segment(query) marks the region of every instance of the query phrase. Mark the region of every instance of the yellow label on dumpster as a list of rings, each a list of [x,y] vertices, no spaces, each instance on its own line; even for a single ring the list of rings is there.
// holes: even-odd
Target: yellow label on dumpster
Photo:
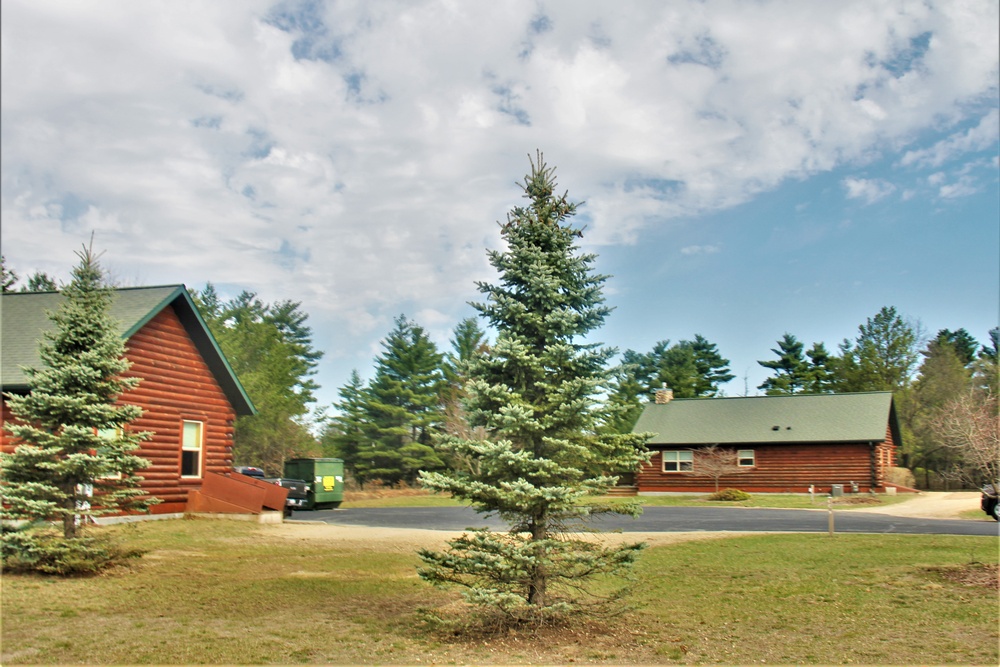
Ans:
[[[324,491],[333,491],[336,484],[336,480],[335,476],[322,476],[322,483]]]

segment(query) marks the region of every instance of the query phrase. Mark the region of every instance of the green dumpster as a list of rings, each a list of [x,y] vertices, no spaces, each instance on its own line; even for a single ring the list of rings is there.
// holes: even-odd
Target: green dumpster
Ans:
[[[344,463],[342,459],[334,458],[299,458],[286,461],[284,467],[284,476],[289,478],[305,480],[309,485],[308,501],[305,509],[327,509],[339,507],[343,499],[344,485]]]

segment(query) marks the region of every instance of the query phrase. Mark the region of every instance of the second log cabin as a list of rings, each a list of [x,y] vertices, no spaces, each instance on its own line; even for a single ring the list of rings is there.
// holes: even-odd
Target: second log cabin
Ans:
[[[651,461],[636,473],[636,486],[639,494],[712,492],[715,488],[715,479],[699,471],[698,457],[712,446],[732,453],[732,464],[719,480],[723,486],[753,492],[803,493],[808,492],[829,493],[835,485],[841,485],[846,492],[883,492],[890,485],[886,475],[895,462],[895,451],[901,444],[900,429],[891,392],[686,399],[673,399],[669,389],[658,392],[657,401],[646,406],[633,431],[637,433],[653,433],[646,445],[654,452]]]

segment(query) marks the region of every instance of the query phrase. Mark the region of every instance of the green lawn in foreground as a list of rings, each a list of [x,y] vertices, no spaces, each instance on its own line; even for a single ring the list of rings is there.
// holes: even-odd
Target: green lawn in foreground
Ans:
[[[695,495],[662,496],[638,496],[637,499],[645,506],[688,506],[778,508],[799,509],[826,509],[828,505],[828,497],[824,495],[817,495],[813,498],[806,494],[752,494],[750,500],[731,502],[706,500],[708,494]],[[862,509],[896,504],[911,499],[907,496],[898,496],[878,495],[873,497],[866,494],[856,494],[842,497],[834,500],[834,508],[838,510],[847,509]]]
[[[535,639],[519,635],[463,641],[424,624],[421,610],[454,610],[457,594],[432,588],[415,577],[416,545],[381,538],[378,542],[326,538],[313,526],[265,526],[233,521],[175,520],[99,529],[123,533],[131,542],[150,550],[132,573],[68,580],[31,576],[3,575],[1,664],[42,663],[250,664],[271,663],[409,664],[722,663],[930,663],[997,664],[997,589],[954,579],[961,572],[996,583],[997,538],[937,536],[808,534],[712,538],[651,548],[641,555],[635,599],[641,607],[630,615],[599,627],[558,629]]]

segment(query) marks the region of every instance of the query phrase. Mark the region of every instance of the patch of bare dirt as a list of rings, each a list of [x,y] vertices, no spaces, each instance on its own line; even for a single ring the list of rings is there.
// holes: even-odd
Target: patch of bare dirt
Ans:
[[[418,487],[410,487],[404,482],[394,487],[378,482],[371,482],[363,489],[354,484],[349,485],[344,492],[343,500],[348,503],[363,500],[373,500],[391,497],[426,496],[434,495],[425,489]]]
[[[434,530],[347,526],[339,526],[316,522],[293,522],[264,526],[264,534],[283,540],[299,540],[316,541],[348,547],[377,545],[387,551],[408,552],[423,548],[444,548],[447,541],[459,536],[462,532],[438,531]],[[680,533],[603,533],[598,536],[588,536],[610,545],[638,542],[645,542],[651,546],[657,546],[697,540],[717,539],[721,537],[731,537],[740,533],[729,532],[721,534],[700,531]]]
[[[1000,569],[997,564],[983,563],[970,563],[959,567],[947,568],[929,568],[946,579],[964,586],[988,588],[995,590],[1000,590]]]

